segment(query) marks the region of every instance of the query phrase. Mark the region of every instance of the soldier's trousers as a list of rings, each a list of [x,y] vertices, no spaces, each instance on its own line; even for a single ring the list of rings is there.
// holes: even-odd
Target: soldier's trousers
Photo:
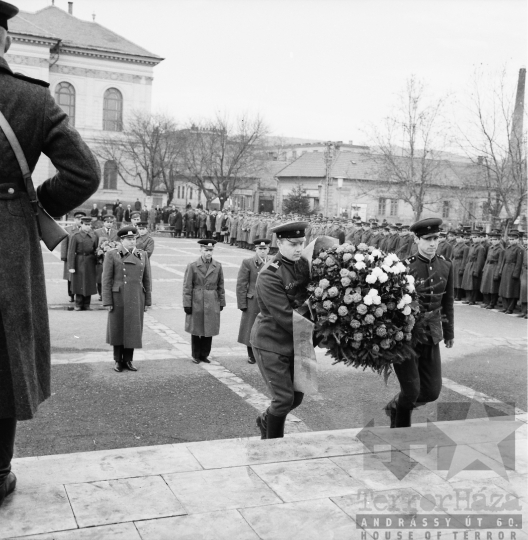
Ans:
[[[191,337],[192,357],[195,359],[204,359],[208,357],[210,353],[212,344],[212,337],[208,337],[192,335]]]
[[[89,308],[91,300],[91,295],[89,296],[84,296],[76,293],[75,298],[75,307],[77,308],[84,309]]]
[[[395,397],[396,411],[396,427],[410,427],[411,411],[417,406],[434,401],[439,397],[442,386],[441,365],[440,349],[439,344],[417,344],[416,351],[418,355],[415,359],[409,359],[399,364],[394,364],[394,370],[400,384],[401,392]]]
[[[252,347],[258,367],[272,396],[271,402],[268,412],[273,415],[279,417],[285,416],[292,410],[299,406],[302,402],[304,393],[294,391],[293,379],[294,375],[294,357],[281,355],[280,354]]]
[[[4,418],[0,420],[0,485],[2,484],[9,473],[11,469],[11,461],[13,457],[16,428],[16,424],[17,422],[15,418]]]

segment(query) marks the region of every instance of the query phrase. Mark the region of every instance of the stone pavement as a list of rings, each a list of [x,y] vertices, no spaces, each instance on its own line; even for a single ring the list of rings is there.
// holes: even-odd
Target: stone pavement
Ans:
[[[14,459],[19,488],[0,506],[0,538],[96,540],[251,539],[292,540],[407,538],[414,540],[434,538],[473,539],[528,539],[519,518],[527,519],[527,413],[517,415],[449,422],[438,422],[395,430],[382,427],[293,434],[283,439],[266,441],[255,438],[224,440]],[[383,529],[387,518],[392,519],[388,530]]]

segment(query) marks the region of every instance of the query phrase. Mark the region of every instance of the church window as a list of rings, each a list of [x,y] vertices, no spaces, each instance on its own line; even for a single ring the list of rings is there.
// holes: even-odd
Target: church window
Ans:
[[[115,88],[110,88],[105,92],[104,97],[103,120],[103,129],[106,131],[122,131],[123,127],[123,98],[121,92]]]
[[[115,161],[111,160],[105,162],[104,169],[103,178],[104,180],[103,189],[112,190],[117,190],[117,165]]]
[[[75,127],[75,89],[70,83],[66,82],[60,82],[57,86],[55,90],[55,99],[58,104],[68,116],[70,124]]]

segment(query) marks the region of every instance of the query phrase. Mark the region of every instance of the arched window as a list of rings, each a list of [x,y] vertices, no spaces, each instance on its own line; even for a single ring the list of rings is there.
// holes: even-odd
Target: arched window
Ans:
[[[105,92],[104,97],[103,120],[103,129],[107,131],[122,131],[123,127],[122,117],[123,115],[123,98],[121,92],[115,88],[110,88]]]
[[[66,82],[60,82],[57,86],[55,90],[55,98],[57,103],[63,110],[67,115],[72,126],[75,126],[75,89],[70,83]]]
[[[103,173],[104,182],[103,189],[112,190],[117,190],[117,165],[115,161],[111,160],[106,162],[104,165],[104,175]]]

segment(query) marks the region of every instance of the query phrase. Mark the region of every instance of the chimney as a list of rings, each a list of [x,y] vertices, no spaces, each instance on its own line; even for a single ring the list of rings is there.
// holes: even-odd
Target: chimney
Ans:
[[[73,13],[73,1],[69,1],[68,4],[68,12],[71,16]]]

